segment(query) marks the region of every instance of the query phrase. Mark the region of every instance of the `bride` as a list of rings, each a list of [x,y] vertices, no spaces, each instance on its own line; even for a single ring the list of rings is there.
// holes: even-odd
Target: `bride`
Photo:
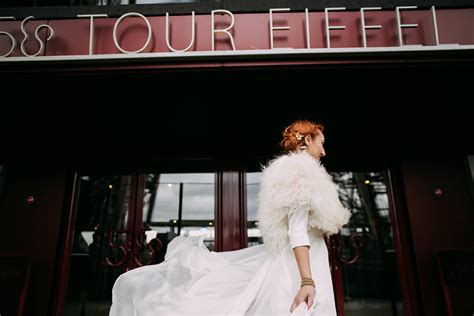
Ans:
[[[177,236],[168,245],[163,263],[136,268],[121,275],[116,281],[112,290],[112,304],[109,316],[222,315],[234,316],[243,315],[294,315],[337,316],[327,249],[324,237],[337,233],[348,222],[351,215],[340,203],[336,186],[320,161],[325,155],[323,125],[305,120],[297,120],[284,129],[281,144],[284,153],[276,157],[263,167],[257,216],[264,243],[239,250],[219,252],[209,251],[203,242],[204,236],[187,237]]]

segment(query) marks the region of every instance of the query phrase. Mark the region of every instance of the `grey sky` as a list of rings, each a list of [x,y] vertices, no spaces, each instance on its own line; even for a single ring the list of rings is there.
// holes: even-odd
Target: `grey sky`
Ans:
[[[189,174],[184,173],[180,174],[160,174],[159,185],[154,207],[152,221],[167,221],[178,218],[179,196],[179,184],[183,182],[183,219],[207,219],[214,220],[214,197],[215,177],[214,173],[197,173]],[[145,212],[148,208],[148,201],[151,191],[145,197]]]
[[[247,174],[247,217],[249,221],[256,220],[257,216],[257,209],[258,203],[257,199],[260,185],[261,172],[252,172]]]
[[[178,218],[179,183],[183,182],[183,219],[194,219],[198,220],[207,219],[214,220],[215,196],[215,177],[214,173],[200,173],[186,174],[160,174],[160,182],[155,203],[152,221],[168,221],[172,219]],[[255,220],[257,213],[257,199],[261,174],[259,171],[252,173],[247,173],[247,203],[248,220]],[[145,213],[147,212],[150,195],[151,192],[145,195]]]

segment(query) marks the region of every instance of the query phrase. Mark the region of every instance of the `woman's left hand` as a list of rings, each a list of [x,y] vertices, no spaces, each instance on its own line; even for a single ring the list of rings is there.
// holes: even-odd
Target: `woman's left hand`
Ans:
[[[299,304],[303,302],[307,304],[308,309],[308,311],[313,304],[313,303],[315,295],[315,288],[309,285],[305,285],[300,288],[300,289],[295,297],[290,309],[291,314],[296,308]]]

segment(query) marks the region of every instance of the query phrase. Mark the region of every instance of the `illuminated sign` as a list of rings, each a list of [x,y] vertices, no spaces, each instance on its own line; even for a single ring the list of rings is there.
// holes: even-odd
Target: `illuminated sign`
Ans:
[[[451,9],[437,10],[434,6],[421,10],[414,6],[399,6],[392,10],[384,10],[380,7],[365,7],[355,11],[348,11],[343,7],[326,8],[321,12],[293,12],[288,8],[272,8],[268,13],[248,14],[234,14],[227,10],[215,10],[206,15],[197,15],[193,12],[187,16],[156,16],[148,17],[140,13],[128,12],[117,18],[110,18],[105,14],[78,15],[77,19],[63,20],[52,20],[31,26],[35,21],[31,15],[20,22],[13,17],[0,17],[0,62],[109,59],[158,58],[192,58],[209,59],[216,56],[224,57],[241,56],[303,55],[361,53],[373,54],[383,52],[462,50],[474,50],[474,9]],[[407,32],[413,38],[422,38],[425,43],[408,43]],[[457,27],[452,25],[459,14],[465,20]],[[461,32],[463,43],[455,42]],[[338,38],[353,37],[342,41]]]

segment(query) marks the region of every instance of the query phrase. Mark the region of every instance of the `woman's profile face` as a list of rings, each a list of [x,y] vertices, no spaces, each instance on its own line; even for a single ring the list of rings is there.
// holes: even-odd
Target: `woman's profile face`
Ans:
[[[319,133],[313,138],[312,139],[310,135],[305,138],[305,142],[307,146],[307,151],[315,158],[319,160],[326,155],[324,147],[325,138],[323,133],[320,130]]]

